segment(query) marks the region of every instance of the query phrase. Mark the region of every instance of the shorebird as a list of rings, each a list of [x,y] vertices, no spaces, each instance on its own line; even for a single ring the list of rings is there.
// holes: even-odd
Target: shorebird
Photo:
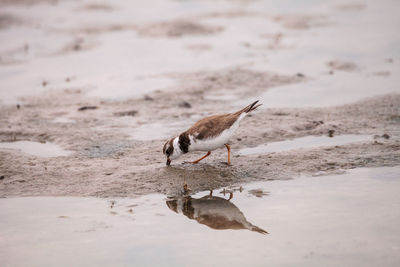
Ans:
[[[250,223],[245,217],[238,207],[233,204],[230,200],[233,197],[231,192],[229,199],[213,196],[212,195],[212,190],[209,195],[199,198],[194,198],[190,196],[184,196],[171,199],[166,202],[167,206],[173,211],[177,213],[182,213],[190,219],[194,219],[199,223],[207,226],[213,229],[219,230],[232,229],[234,230],[245,229],[263,234],[268,234],[268,232]]]
[[[230,146],[229,141],[239,126],[240,121],[249,113],[261,105],[256,100],[255,102],[236,112],[227,114],[210,116],[202,119],[197,122],[190,128],[176,137],[172,138],[166,142],[163,148],[163,153],[167,158],[166,165],[170,165],[172,160],[177,158],[184,154],[194,151],[207,151],[206,155],[190,163],[196,164],[211,154],[211,151],[224,146],[227,148],[228,154],[227,164],[231,165],[230,156]]]

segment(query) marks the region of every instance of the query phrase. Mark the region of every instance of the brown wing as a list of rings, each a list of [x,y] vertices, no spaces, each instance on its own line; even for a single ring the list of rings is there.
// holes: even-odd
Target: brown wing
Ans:
[[[192,127],[182,134],[186,136],[189,134],[195,136],[198,140],[206,139],[217,136],[226,129],[230,128],[243,112],[248,113],[254,110],[262,104],[255,105],[260,101],[256,101],[237,112],[228,114],[220,115],[216,115],[204,118],[195,123]]]
[[[231,127],[241,114],[225,114],[223,115],[216,115],[204,118],[195,123],[191,128],[186,131],[186,133],[195,136],[198,140],[206,139],[217,136],[226,129]]]

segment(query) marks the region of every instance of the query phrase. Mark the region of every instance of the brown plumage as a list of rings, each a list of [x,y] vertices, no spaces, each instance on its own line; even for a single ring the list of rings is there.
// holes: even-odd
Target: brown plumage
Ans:
[[[220,230],[230,229],[237,230],[245,229],[263,234],[268,234],[268,232],[248,221],[238,207],[230,201],[232,195],[227,199],[214,196],[213,197],[211,192],[210,195],[199,198],[195,198],[190,196],[178,197],[171,199],[166,202],[167,206],[173,211],[177,213],[181,213],[190,219],[195,220],[199,223],[207,226],[213,229]]]
[[[207,154],[203,157],[191,163],[197,163],[201,160],[210,155],[212,150],[225,146],[228,150],[228,164],[230,164],[230,149],[229,140],[239,125],[239,121],[248,113],[254,110],[261,105],[256,101],[237,112],[232,113],[207,117],[200,120],[187,130],[183,132],[177,137],[171,139],[164,144],[163,152],[167,157],[167,165],[170,165],[171,160],[191,151],[207,151]]]
[[[216,115],[204,118],[195,123],[191,128],[184,132],[185,133],[190,135],[194,135],[198,140],[207,139],[218,135],[226,129],[230,128],[236,121],[243,112],[248,113],[254,110],[263,104],[256,105],[258,101],[255,102],[247,106],[238,112],[220,115]]]

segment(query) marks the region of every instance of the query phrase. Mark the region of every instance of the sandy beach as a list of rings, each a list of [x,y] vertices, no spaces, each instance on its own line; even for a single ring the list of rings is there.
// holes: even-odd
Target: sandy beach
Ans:
[[[295,1],[121,1],[0,0],[0,197],[5,199],[24,197],[97,197],[109,199],[145,197],[150,194],[173,197],[181,194],[184,179],[195,195],[213,189],[236,190],[250,183],[297,179],[301,177],[324,177],[344,174],[359,168],[394,168],[396,174],[400,162],[400,37],[398,33],[400,6],[396,1],[306,1],[300,4]],[[190,153],[166,166],[162,148],[166,140],[179,134],[203,117],[237,111],[257,99],[264,105],[244,119],[231,142],[232,152],[232,166],[226,165],[227,149],[217,149],[198,165],[183,163],[203,156],[200,152]]]

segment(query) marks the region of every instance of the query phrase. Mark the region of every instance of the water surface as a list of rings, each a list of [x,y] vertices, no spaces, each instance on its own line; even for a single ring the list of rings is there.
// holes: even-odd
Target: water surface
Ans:
[[[262,144],[255,147],[242,149],[238,153],[244,155],[258,154],[262,154],[274,152],[281,152],[290,150],[301,149],[307,149],[320,147],[335,146],[348,144],[362,142],[366,142],[374,140],[370,135],[341,135],[339,136],[330,137],[326,136],[307,136],[290,140],[281,141],[277,142],[273,142],[266,144]]]
[[[211,197],[209,191],[195,194],[189,197],[181,196],[166,196],[155,194],[133,199],[127,198],[106,199],[75,197],[37,197],[0,199],[0,266],[53,266],[61,264],[67,266],[136,266],[155,265],[159,266],[184,265],[202,266],[207,265],[241,266],[250,264],[254,266],[370,266],[400,266],[400,231],[398,226],[400,222],[400,167],[385,167],[373,169],[355,169],[346,174],[317,177],[303,177],[285,181],[257,182],[233,188],[232,198],[228,190],[214,189]]]
[[[11,149],[21,151],[21,152],[41,157],[51,157],[66,156],[70,155],[73,151],[64,150],[63,148],[56,144],[48,142],[44,143],[37,142],[31,141],[17,141],[13,142],[0,142],[0,149]]]

